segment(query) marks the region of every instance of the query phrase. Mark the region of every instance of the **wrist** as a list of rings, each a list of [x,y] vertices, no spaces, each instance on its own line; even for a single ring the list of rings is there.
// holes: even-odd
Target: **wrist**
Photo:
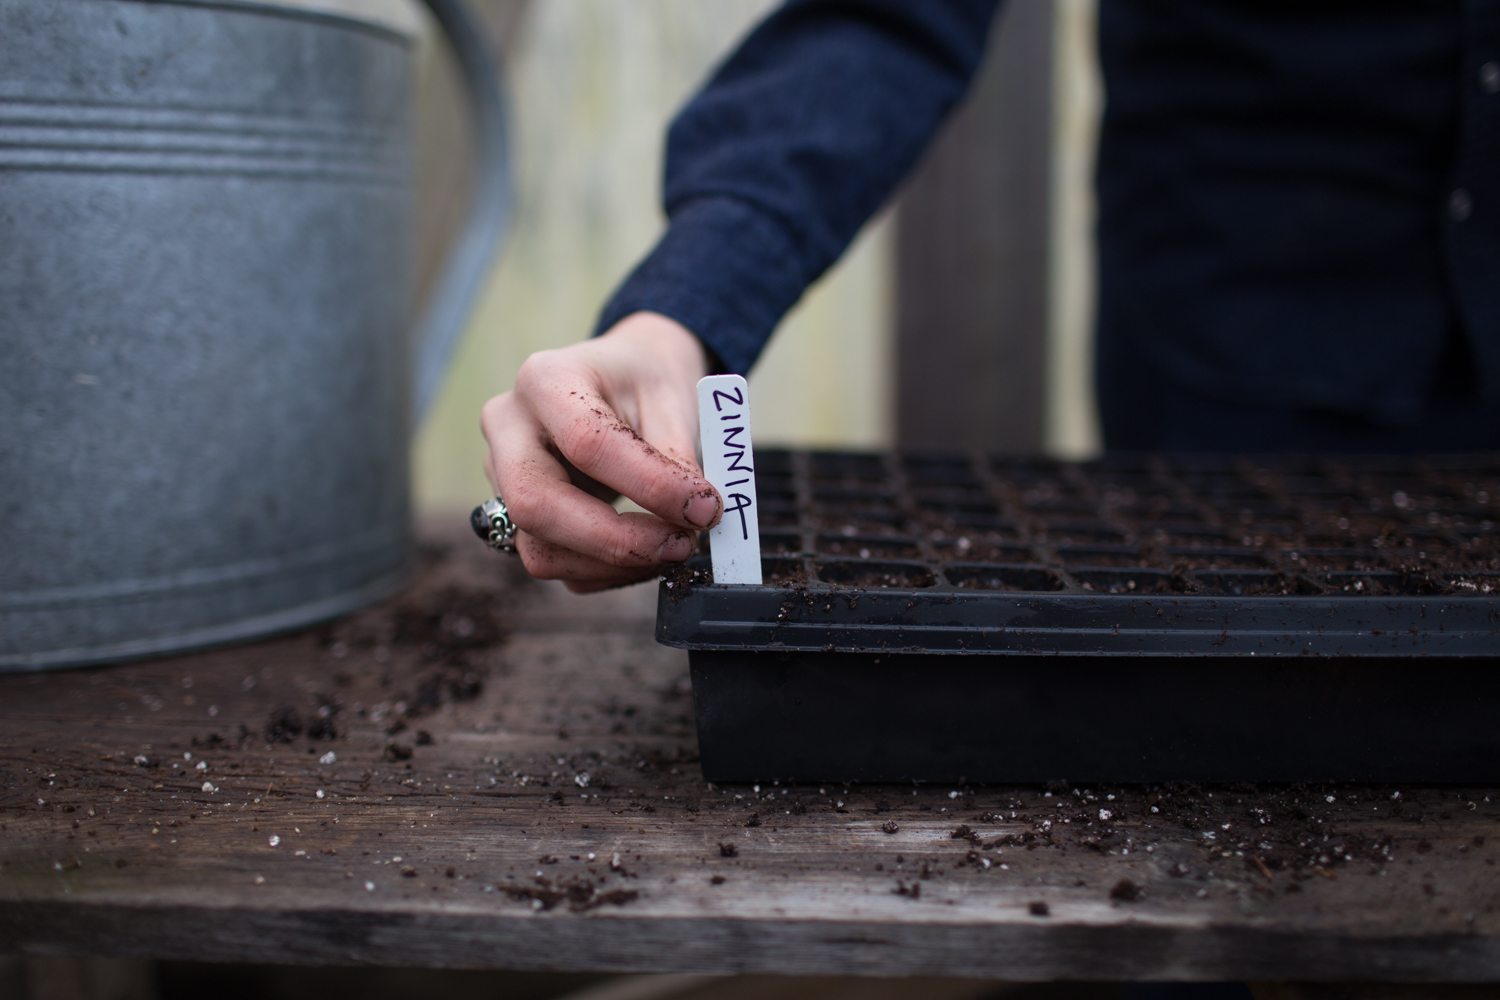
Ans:
[[[603,334],[601,338],[629,344],[633,351],[639,351],[648,356],[674,379],[690,379],[694,382],[712,372],[715,360],[701,339],[680,322],[660,313],[640,310],[623,318]]]

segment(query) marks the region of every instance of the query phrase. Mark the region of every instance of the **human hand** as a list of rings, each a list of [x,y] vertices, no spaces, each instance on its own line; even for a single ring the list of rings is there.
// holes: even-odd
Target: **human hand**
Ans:
[[[534,353],[522,364],[513,390],[490,399],[481,410],[481,429],[488,444],[485,472],[519,530],[514,542],[527,571],[539,579],[561,579],[573,592],[590,592],[649,578],[665,564],[684,561],[695,551],[697,532],[716,523],[723,511],[723,500],[703,475],[694,457],[697,434],[696,384],[709,370],[702,343],[685,327],[660,314],[642,312],[626,317],[600,337],[559,349]],[[650,513],[617,512],[604,498],[620,493]]]

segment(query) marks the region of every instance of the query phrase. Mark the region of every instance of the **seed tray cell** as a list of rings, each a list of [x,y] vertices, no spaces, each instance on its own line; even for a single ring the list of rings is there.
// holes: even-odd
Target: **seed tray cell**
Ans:
[[[757,454],[765,584],[715,586],[705,554],[662,580],[657,638],[689,650],[704,773],[711,780],[1015,781],[1318,780],[1492,782],[1500,773],[1500,456],[1269,460],[1208,457],[1176,462],[1141,455],[1071,464],[1032,458],[772,450]]]

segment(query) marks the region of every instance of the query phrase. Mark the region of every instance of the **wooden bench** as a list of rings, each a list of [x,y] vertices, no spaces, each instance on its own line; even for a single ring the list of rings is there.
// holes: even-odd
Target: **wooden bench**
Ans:
[[[220,651],[92,670],[0,677],[0,953],[66,952],[187,960],[528,970],[975,976],[1015,982],[1060,979],[1500,983],[1500,790],[1433,787],[1228,788],[709,786],[698,770],[685,656],[652,641],[655,590],[647,586],[584,599],[520,579],[515,566],[464,535],[430,531],[415,585],[385,606],[311,631]]]

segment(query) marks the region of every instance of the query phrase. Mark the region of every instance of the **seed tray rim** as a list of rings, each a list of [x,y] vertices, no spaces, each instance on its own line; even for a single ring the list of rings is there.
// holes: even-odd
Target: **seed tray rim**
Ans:
[[[1183,595],[976,591],[931,588],[870,590],[703,585],[678,595],[663,582],[659,590],[656,639],[663,644],[690,650],[896,652],[919,652],[967,655],[1067,654],[1138,657],[1492,658],[1500,652],[1500,597],[1478,595],[1352,597],[1348,595],[1227,597],[1219,595]],[[978,610],[987,620],[959,620],[958,614]]]

